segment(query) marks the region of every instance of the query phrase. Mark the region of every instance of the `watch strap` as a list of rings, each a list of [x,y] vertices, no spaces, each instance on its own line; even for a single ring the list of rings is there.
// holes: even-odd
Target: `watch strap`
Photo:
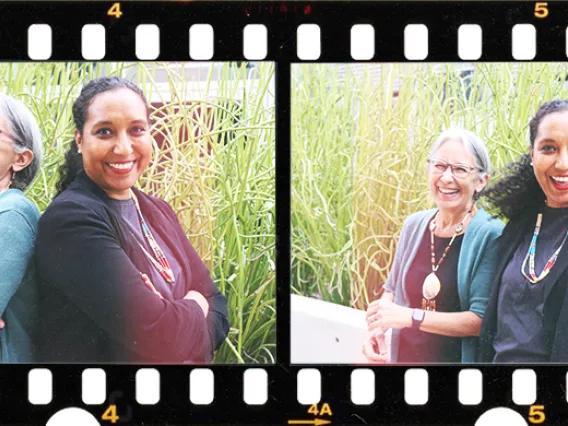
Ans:
[[[415,329],[419,329],[419,328],[423,321],[425,316],[425,311],[421,309],[416,308],[413,312],[412,319],[412,328]]]

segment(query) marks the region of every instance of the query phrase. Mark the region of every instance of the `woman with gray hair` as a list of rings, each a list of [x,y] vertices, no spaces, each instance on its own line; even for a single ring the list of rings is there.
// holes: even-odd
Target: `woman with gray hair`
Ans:
[[[30,329],[35,304],[33,299],[34,277],[34,264],[32,260],[39,212],[36,206],[24,195],[24,191],[34,179],[40,167],[42,152],[42,143],[39,126],[31,112],[20,102],[8,96],[0,96],[0,287],[0,316],[4,321],[0,320],[0,363],[31,362],[33,353],[30,335]]]
[[[368,335],[363,345],[363,353],[371,363],[464,363],[475,362],[480,329],[496,265],[498,239],[504,224],[474,204],[489,180],[490,161],[487,150],[482,141],[473,133],[462,129],[450,129],[443,132],[432,147],[427,167],[429,188],[437,209],[416,212],[405,220],[396,251],[394,261],[380,299],[371,303],[367,310]],[[384,334],[388,329],[392,329],[390,354],[387,353]]]

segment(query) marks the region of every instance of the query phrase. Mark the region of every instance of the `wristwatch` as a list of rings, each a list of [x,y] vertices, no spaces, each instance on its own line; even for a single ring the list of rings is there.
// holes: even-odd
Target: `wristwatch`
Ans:
[[[425,315],[425,311],[422,309],[415,309],[413,310],[412,319],[412,328],[415,329],[419,329],[420,326],[424,319]]]

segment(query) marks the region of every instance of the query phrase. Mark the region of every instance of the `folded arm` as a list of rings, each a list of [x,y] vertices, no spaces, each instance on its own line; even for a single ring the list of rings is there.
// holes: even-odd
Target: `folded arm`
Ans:
[[[159,298],[145,285],[140,273],[121,247],[114,229],[94,211],[74,201],[65,201],[44,214],[38,230],[37,259],[38,273],[43,280],[58,288],[68,299],[78,307],[95,323],[123,345],[146,357],[170,361],[183,361],[192,358],[210,344],[207,322],[200,307],[195,301],[185,300],[170,301]]]
[[[189,241],[178,219],[176,214],[169,204],[162,200],[163,211],[167,212],[171,222],[176,228],[178,233],[183,236],[182,239],[191,272],[191,282],[187,284],[186,288],[199,292],[207,300],[208,308],[207,320],[212,347],[212,351],[218,349],[225,339],[229,330],[228,313],[226,297],[222,294],[212,280],[209,270]]]

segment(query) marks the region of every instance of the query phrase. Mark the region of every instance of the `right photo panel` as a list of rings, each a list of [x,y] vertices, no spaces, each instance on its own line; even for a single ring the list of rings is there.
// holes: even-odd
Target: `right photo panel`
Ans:
[[[291,115],[292,180],[291,185],[291,362],[319,364],[544,363],[568,362],[568,243],[568,66],[560,63],[394,63],[366,64],[297,64],[292,66]]]

